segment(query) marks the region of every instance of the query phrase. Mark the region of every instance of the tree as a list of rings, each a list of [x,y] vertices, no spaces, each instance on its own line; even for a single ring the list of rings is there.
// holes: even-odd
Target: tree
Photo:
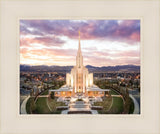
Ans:
[[[36,106],[34,100],[35,99],[31,99],[30,104],[30,113],[32,113],[36,110]]]
[[[32,88],[30,91],[30,96],[33,96],[34,94],[34,90]]]
[[[133,84],[133,82],[132,78],[129,82],[129,83],[132,87]]]
[[[128,88],[126,88],[125,100],[124,111],[125,114],[128,114],[129,112],[130,107],[131,103],[130,99],[129,94]]]
[[[55,97],[54,95],[56,94],[53,92],[51,92],[50,96],[53,100]]]

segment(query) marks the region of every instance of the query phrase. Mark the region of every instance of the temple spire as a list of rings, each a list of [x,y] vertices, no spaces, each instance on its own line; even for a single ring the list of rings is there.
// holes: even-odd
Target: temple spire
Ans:
[[[80,30],[79,32],[79,46],[78,50],[81,51],[80,39]]]
[[[81,50],[80,37],[80,30],[79,33],[79,45],[76,59],[76,63],[77,67],[80,67],[78,68],[83,67],[83,58]]]

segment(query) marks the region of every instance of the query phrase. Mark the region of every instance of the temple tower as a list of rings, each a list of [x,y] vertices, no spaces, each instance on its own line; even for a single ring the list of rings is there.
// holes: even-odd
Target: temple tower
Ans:
[[[88,70],[83,64],[83,58],[81,49],[80,36],[80,31],[79,34],[79,42],[77,54],[76,59],[76,66],[75,66],[71,69],[71,73],[69,74],[68,72],[66,75],[66,80],[67,86],[72,87],[73,89],[72,93],[73,97],[76,93],[81,93],[86,94],[87,90],[86,92],[87,87],[92,86],[93,84],[93,74],[89,74]]]
[[[79,32],[79,45],[77,54],[76,59],[76,68],[77,66],[76,73],[76,84],[77,82],[76,87],[76,92],[83,92],[83,58],[81,50],[80,37],[80,30]]]

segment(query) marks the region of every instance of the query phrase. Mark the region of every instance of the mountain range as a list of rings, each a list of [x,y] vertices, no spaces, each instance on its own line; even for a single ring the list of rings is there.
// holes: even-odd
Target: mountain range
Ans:
[[[52,66],[40,65],[36,66],[26,65],[20,65],[20,71],[29,71],[44,72],[70,72],[73,66]],[[109,66],[97,67],[89,65],[87,65],[86,68],[88,68],[89,72],[99,72],[114,71],[138,71],[139,73],[140,69],[140,66],[132,65],[125,65]]]

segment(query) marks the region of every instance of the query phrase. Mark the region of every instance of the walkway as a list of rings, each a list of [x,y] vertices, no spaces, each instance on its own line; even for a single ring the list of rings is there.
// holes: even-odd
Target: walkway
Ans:
[[[48,101],[48,99],[47,97],[46,102],[48,107],[51,112],[52,112],[51,106],[50,108]]]
[[[140,112],[139,105],[135,98],[134,99],[133,95],[130,94],[129,96],[130,96],[134,103],[134,110],[133,114],[139,114]]]
[[[77,101],[73,103],[70,103],[69,106],[69,111],[91,111],[90,104],[88,103],[84,103],[84,101]]]
[[[70,110],[64,110],[60,113],[63,114],[68,114],[68,111]]]
[[[63,114],[98,114],[97,110],[93,110],[91,109],[91,105],[88,99],[89,98],[83,98],[83,101],[74,101],[75,97],[74,99],[73,97],[68,105],[69,106],[68,110],[64,110],[60,113]]]
[[[121,95],[110,95],[113,97],[121,97]]]
[[[27,114],[26,107],[27,102],[30,97],[30,95],[22,102],[21,107],[20,113],[23,114]]]
[[[68,114],[69,110],[64,110],[60,113],[63,114]],[[98,114],[97,110],[91,110],[91,114]]]
[[[37,97],[39,98],[40,97],[49,97],[49,95],[38,95]]]

